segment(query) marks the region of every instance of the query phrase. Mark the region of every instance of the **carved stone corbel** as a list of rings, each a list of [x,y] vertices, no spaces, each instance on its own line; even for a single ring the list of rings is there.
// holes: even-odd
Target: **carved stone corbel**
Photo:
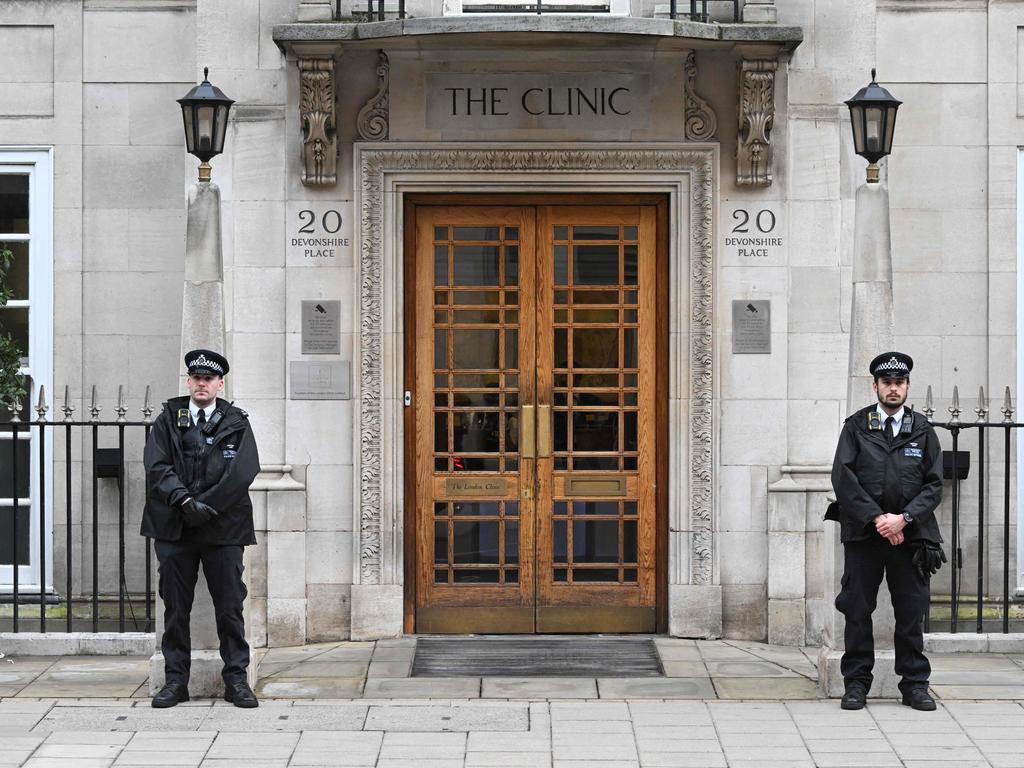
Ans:
[[[385,51],[379,51],[378,62],[376,70],[378,77],[378,89],[375,95],[369,99],[359,112],[357,119],[357,129],[361,139],[369,141],[378,141],[387,139],[389,131],[389,61]]]
[[[684,65],[685,78],[684,83],[684,135],[687,140],[694,141],[706,141],[713,137],[717,128],[717,118],[713,110],[707,102],[696,93],[697,66],[695,53],[691,50],[687,55]]]
[[[335,62],[333,57],[299,58],[297,62],[300,72],[300,115],[303,134],[303,184],[310,186],[324,186],[337,183],[337,157],[338,153],[335,105]]]
[[[737,162],[737,185],[769,186],[772,181],[772,159],[771,134],[774,118],[774,84],[777,61],[768,59],[741,60],[739,71],[740,87]]]

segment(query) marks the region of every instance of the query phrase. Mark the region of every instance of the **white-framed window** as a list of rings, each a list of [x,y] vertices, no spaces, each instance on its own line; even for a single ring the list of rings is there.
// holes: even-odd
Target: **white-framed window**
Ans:
[[[444,0],[443,9],[444,16],[463,15],[528,14],[537,14],[537,2],[528,0]],[[630,0],[542,0],[542,14],[563,14],[628,16],[630,12]]]
[[[45,386],[52,404],[53,338],[53,171],[52,148],[0,147],[0,245],[12,251],[14,258],[7,282],[14,292],[6,307],[0,309],[0,331],[11,334],[23,353],[21,371],[26,376],[27,392],[20,417],[23,424],[16,441],[10,428],[0,429],[0,592],[9,592],[13,586],[14,565],[17,560],[19,592],[38,592],[41,587],[52,587],[52,472],[46,471],[46,486],[40,487],[40,463],[38,430],[29,430],[27,424],[35,414],[26,406],[36,403],[40,386]],[[18,531],[16,540],[12,538],[14,510],[13,452],[17,451]],[[40,536],[46,553],[46,574],[39,574]],[[43,460],[48,468],[52,465],[52,448],[48,439]],[[0,423],[7,425],[11,416],[6,406],[0,412]],[[46,520],[40,521],[40,499],[45,499]]]
[[[1021,395],[1024,390],[1024,148],[1018,148],[1017,187],[1017,314],[1016,321],[1017,365],[1015,410],[1014,417],[1017,422],[1024,421],[1024,414],[1022,410]],[[1017,429],[1017,466],[1017,547],[1016,551],[1017,587],[1018,594],[1024,594],[1024,481],[1024,429]]]

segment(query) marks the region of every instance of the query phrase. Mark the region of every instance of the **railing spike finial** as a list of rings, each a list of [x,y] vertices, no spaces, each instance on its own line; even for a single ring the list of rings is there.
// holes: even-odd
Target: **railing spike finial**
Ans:
[[[69,386],[65,384],[64,399],[64,404],[60,407],[64,415],[64,421],[69,422],[73,420],[73,414],[75,410],[75,406],[71,403],[69,391]]]
[[[21,422],[20,413],[22,409],[21,401],[19,397],[13,397],[8,404],[8,407],[11,413],[10,422]]]
[[[934,405],[932,389],[931,385],[929,383],[926,393],[925,405],[922,411],[930,424],[932,421],[935,410]]]
[[[91,421],[98,421],[101,410],[102,412],[102,407],[98,406],[96,385],[92,385],[91,392],[91,400],[90,407]]]
[[[978,417],[977,422],[985,422],[989,409],[985,396],[984,388],[980,385],[979,390],[979,405],[974,410]]]
[[[115,410],[118,415],[117,422],[126,422],[126,417],[127,409],[125,405],[125,400],[123,388],[123,385],[119,385],[118,388],[117,405]]]
[[[151,418],[154,409],[151,404],[151,387],[147,384],[145,391],[144,402],[141,412],[142,412],[144,421],[149,422]]]
[[[1011,395],[1009,386],[1006,386],[1005,391],[1003,407],[1000,409],[1004,416],[1003,421],[1005,423],[1012,423],[1014,411],[1012,404]]]
[[[958,387],[954,385],[952,403],[948,410],[951,415],[950,424],[954,425],[958,425],[960,422],[959,418],[961,411],[959,399]]]
[[[45,385],[40,384],[37,401],[35,409],[38,415],[37,422],[45,422],[47,414],[49,409],[47,404],[45,390]]]

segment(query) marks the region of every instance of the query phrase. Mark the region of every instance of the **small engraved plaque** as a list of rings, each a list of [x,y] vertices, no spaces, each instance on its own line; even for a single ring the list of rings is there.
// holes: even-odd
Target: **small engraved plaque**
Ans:
[[[340,354],[341,339],[340,326],[340,300],[331,300],[316,299],[302,301],[301,354]]]
[[[327,361],[323,362],[303,361],[291,361],[290,366],[290,400],[346,400],[351,398],[350,371],[350,361]]]
[[[627,482],[625,477],[613,477],[592,476],[588,477],[572,477],[566,478],[566,495],[597,496],[625,496],[627,492]]]
[[[445,490],[447,495],[452,496],[502,496],[507,495],[508,481],[502,478],[447,478],[445,482]]]
[[[771,354],[770,300],[754,300],[741,299],[732,301],[732,354]]]

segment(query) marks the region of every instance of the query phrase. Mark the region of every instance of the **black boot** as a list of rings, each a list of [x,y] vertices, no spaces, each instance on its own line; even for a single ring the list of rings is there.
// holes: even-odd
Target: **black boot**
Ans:
[[[233,703],[236,707],[243,708],[254,708],[258,707],[258,701],[255,695],[246,681],[241,681],[232,683],[225,683],[225,689],[224,700]]]
[[[153,698],[151,704],[153,708],[167,708],[172,707],[179,703],[189,701],[189,695],[187,685],[179,683],[167,683]]]
[[[911,707],[916,710],[923,711],[936,711],[936,706],[935,702],[929,694],[926,687],[922,687],[912,689],[903,693],[902,700],[902,704]]]
[[[841,700],[841,709],[846,710],[859,710],[864,708],[866,703],[867,691],[863,684],[854,682],[847,685],[845,692]]]

